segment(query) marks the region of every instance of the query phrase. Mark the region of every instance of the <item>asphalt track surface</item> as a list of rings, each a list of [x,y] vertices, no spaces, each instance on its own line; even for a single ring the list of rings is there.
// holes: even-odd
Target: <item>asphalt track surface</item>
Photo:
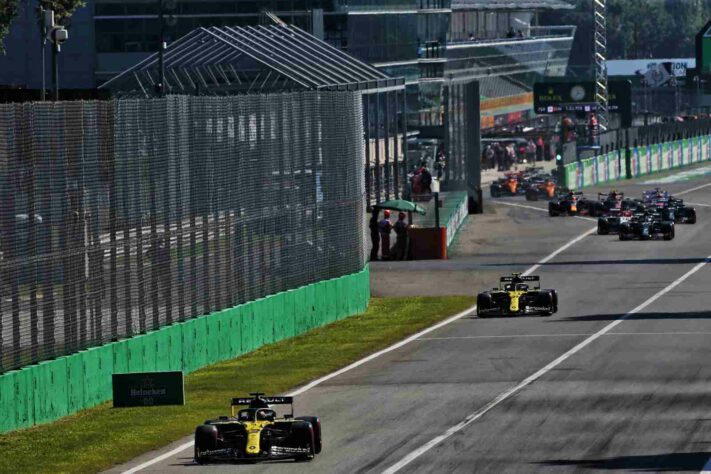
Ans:
[[[543,286],[559,290],[559,312],[551,317],[479,319],[470,314],[311,389],[297,398],[296,414],[317,414],[323,422],[324,451],[311,463],[276,462],[253,465],[193,465],[191,447],[145,468],[140,472],[266,472],[270,473],[461,472],[701,472],[711,455],[711,264],[711,176],[664,186],[674,194],[696,188],[682,197],[697,204],[698,224],[678,226],[674,241],[620,242],[616,236],[582,235],[596,226],[594,221],[566,217],[549,218],[545,212],[517,205],[545,208],[546,202],[529,203],[520,198],[503,199],[493,204],[528,237],[522,242],[512,234],[510,251],[483,252],[480,259],[466,260],[465,269],[495,275],[525,270],[573,240],[580,239],[536,269]],[[113,470],[123,472],[170,450],[171,446]],[[651,185],[617,185],[617,189],[636,196]],[[451,265],[460,272],[462,263],[453,258]]]

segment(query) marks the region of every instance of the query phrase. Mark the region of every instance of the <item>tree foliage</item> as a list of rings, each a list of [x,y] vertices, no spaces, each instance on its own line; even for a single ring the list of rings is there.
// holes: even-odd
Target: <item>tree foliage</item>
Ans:
[[[79,8],[83,7],[85,4],[84,0],[39,0],[39,5],[46,10],[50,9],[55,11],[55,21],[57,24],[68,25],[71,15]],[[18,8],[19,0],[0,0],[0,53],[5,53],[3,40],[8,33],[12,21],[18,12]],[[38,8],[38,21],[43,21],[40,17]]]
[[[55,14],[55,23],[65,25],[67,25],[70,17],[77,9],[83,7],[86,3],[82,0],[40,0],[39,3],[44,10],[54,10]]]
[[[17,13],[18,9],[18,0],[0,0],[0,53],[5,53],[3,40],[9,31],[10,24]]]
[[[711,0],[607,0],[607,43],[609,59],[679,58],[694,56],[694,38],[699,29],[711,18]],[[592,0],[570,0],[575,6],[575,10],[548,13],[541,19],[549,24],[570,24],[579,26],[571,57],[571,65],[590,65],[592,58]]]

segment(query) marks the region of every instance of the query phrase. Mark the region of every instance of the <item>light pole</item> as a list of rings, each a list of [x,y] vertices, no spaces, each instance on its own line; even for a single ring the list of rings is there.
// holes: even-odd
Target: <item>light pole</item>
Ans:
[[[63,26],[55,25],[54,10],[43,10],[44,22],[44,26],[47,32],[45,37],[52,42],[52,72],[53,94],[53,101],[59,101],[59,78],[58,55],[61,50],[61,44],[68,40],[68,32]]]
[[[158,4],[159,36],[159,73],[158,96],[163,98],[165,91],[165,78],[164,55],[165,46],[164,33],[164,4],[163,0],[158,0]]]

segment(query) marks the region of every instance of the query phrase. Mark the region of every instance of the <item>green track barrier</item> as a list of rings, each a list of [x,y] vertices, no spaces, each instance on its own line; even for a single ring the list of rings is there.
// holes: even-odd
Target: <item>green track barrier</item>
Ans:
[[[360,272],[291,290],[130,338],[3,374],[0,378],[0,433],[7,432],[53,421],[72,413],[110,400],[112,394],[111,377],[112,373],[177,370],[189,373],[205,366],[255,350],[261,346],[300,334],[319,326],[365,311],[370,298],[369,271],[367,267]]]
[[[620,179],[631,179],[662,171],[684,167],[711,159],[711,136],[700,136],[676,141],[637,147],[626,150],[617,150],[605,155],[600,155],[563,166],[564,182],[567,187],[579,189],[591,186],[615,182]]]

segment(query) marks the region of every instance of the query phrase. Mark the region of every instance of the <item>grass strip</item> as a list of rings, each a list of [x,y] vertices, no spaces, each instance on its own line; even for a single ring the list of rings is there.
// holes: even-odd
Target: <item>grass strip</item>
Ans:
[[[191,433],[197,425],[206,419],[227,413],[230,398],[256,390],[268,393],[282,393],[335,370],[406,337],[472,305],[473,297],[425,297],[373,298],[367,312],[326,326],[288,340],[266,346],[236,359],[216,364],[186,376],[186,405],[179,407],[163,407],[112,409],[110,403],[86,410],[53,423],[0,436],[0,472],[65,473],[97,472],[130,460],[145,452],[165,445]]]

